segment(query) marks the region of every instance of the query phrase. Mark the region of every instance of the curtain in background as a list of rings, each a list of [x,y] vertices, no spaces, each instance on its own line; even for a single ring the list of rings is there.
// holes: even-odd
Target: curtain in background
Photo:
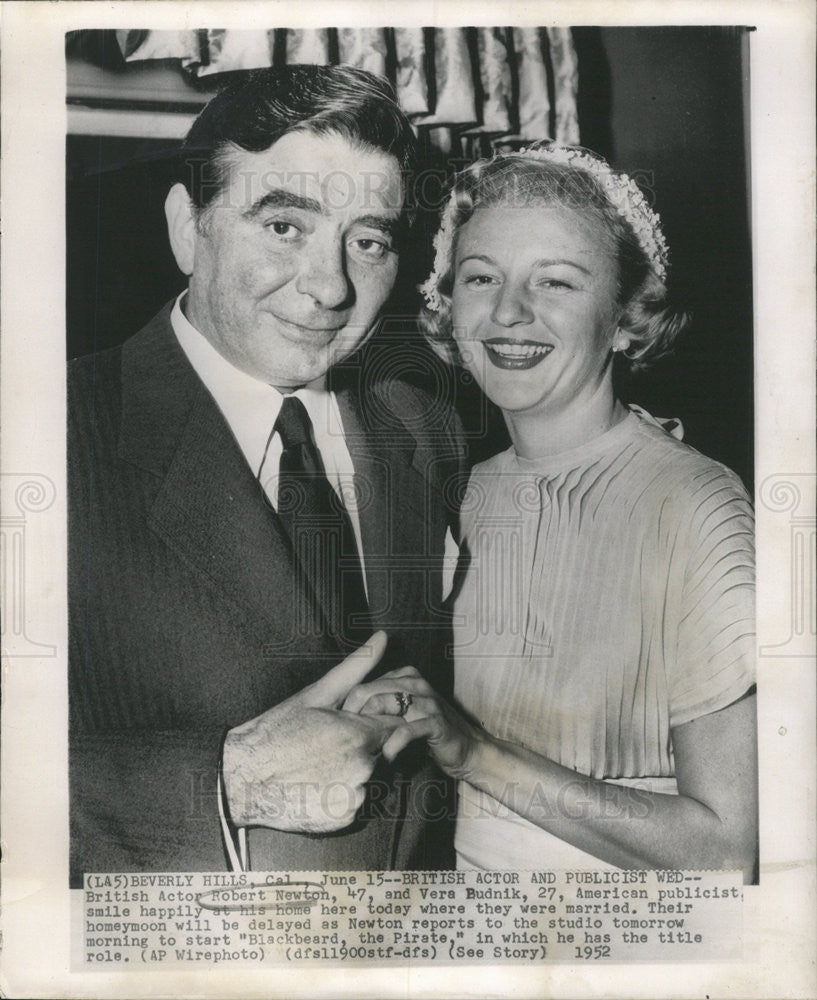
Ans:
[[[578,66],[570,28],[479,27],[475,28],[358,28],[169,31],[123,30],[115,32],[124,61],[178,60],[187,73],[201,81],[224,72],[297,63],[349,64],[392,79],[401,106],[421,132],[426,130],[430,141],[447,153],[472,151],[477,145],[509,145],[546,137],[573,143],[579,142],[577,111]]]

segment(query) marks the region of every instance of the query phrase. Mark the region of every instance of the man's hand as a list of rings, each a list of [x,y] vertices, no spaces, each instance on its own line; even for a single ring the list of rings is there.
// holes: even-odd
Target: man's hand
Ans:
[[[368,717],[339,710],[347,695],[377,665],[386,647],[386,633],[380,632],[313,684],[259,716],[229,731],[225,741],[222,766],[229,809],[234,824],[264,826],[281,830],[316,833],[339,830],[351,823],[365,796],[364,785],[369,778],[385,741],[402,720]]]

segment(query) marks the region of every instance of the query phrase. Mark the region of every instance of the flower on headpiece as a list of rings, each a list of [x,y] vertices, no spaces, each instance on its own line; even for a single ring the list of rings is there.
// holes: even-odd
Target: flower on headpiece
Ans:
[[[453,252],[455,203],[453,198],[449,198],[442,215],[440,225],[433,242],[435,253],[435,266],[428,278],[419,288],[426,301],[427,307],[431,312],[438,312],[443,307],[438,288],[440,281],[450,265]]]

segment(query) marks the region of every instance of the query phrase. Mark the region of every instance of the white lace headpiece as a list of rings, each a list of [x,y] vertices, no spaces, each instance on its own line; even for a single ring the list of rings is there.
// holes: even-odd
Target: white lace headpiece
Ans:
[[[662,281],[666,278],[669,260],[669,253],[658,214],[651,209],[635,181],[625,174],[614,171],[607,162],[579,148],[550,142],[546,144],[528,147],[512,153],[497,154],[496,159],[532,159],[582,169],[596,180],[619,215],[628,222],[653,268]],[[440,227],[434,239],[435,259],[434,268],[428,278],[419,288],[425,299],[429,310],[435,312],[441,310],[442,302],[438,288],[439,282],[450,267],[455,233],[454,219],[456,211],[455,199],[452,194],[443,210]]]

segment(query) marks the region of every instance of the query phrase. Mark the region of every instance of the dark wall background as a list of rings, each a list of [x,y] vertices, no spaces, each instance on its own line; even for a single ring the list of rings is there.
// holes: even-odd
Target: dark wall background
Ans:
[[[615,165],[635,175],[662,217],[673,256],[672,285],[679,301],[693,312],[694,322],[672,358],[636,380],[621,380],[623,398],[640,403],[656,415],[681,417],[690,443],[733,468],[752,485],[752,296],[744,109],[747,92],[746,33],[734,28],[587,28],[574,28],[580,71],[579,117],[583,143],[609,157]],[[67,137],[67,347],[69,358],[114,345],[140,328],[183,284],[167,245],[162,204],[171,178],[168,142],[81,136]],[[490,411],[462,374],[442,371],[425,351],[411,320],[419,304],[414,285],[427,271],[435,214],[422,212],[389,311],[399,318],[373,339],[369,355],[376,360],[407,345],[405,357],[410,376],[453,392],[472,436],[472,453],[478,460],[506,445],[502,419]],[[446,165],[427,147],[428,159],[442,170]]]

